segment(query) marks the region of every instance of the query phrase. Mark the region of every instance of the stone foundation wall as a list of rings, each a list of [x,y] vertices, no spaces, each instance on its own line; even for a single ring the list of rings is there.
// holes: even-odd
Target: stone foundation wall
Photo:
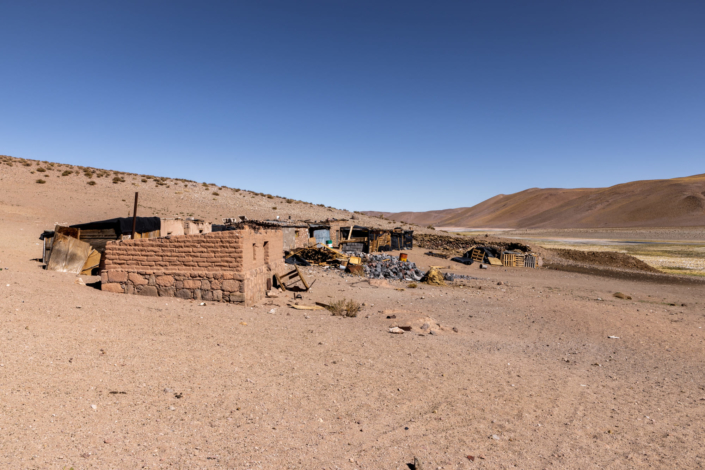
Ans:
[[[196,272],[139,270],[130,272],[117,270],[106,271],[102,275],[102,290],[110,292],[132,294],[148,296],[177,297],[182,299],[242,303],[249,306],[258,302],[264,298],[268,279],[272,279],[274,273],[282,273],[285,265],[283,260],[278,263],[258,268],[244,274],[225,272]]]
[[[155,239],[142,239],[111,242],[106,245],[105,256],[105,268],[101,274],[102,291],[151,296],[175,297],[194,300],[234,302],[252,305],[264,298],[268,279],[272,278],[275,273],[281,273],[285,270],[282,233],[280,229],[245,227],[241,230]]]

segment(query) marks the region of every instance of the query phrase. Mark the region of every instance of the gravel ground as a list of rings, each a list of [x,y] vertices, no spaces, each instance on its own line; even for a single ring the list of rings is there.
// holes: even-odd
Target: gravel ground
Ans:
[[[64,181],[53,189],[5,185],[0,200],[0,434],[0,468],[37,469],[212,468],[235,469],[406,469],[416,455],[427,469],[514,468],[699,468],[705,465],[705,374],[702,365],[705,318],[705,290],[702,285],[644,282],[543,269],[477,268],[453,264],[447,271],[478,277],[442,288],[389,281],[388,287],[320,268],[305,268],[315,284],[299,303],[351,298],[366,304],[357,318],[332,317],[327,311],[298,311],[285,306],[294,299],[283,296],[252,308],[106,293],[76,283],[76,276],[43,271],[34,259],[41,255],[38,232],[60,220],[80,221],[112,216],[115,197],[110,186],[95,194],[75,193]],[[408,255],[420,268],[449,263],[414,249]],[[389,334],[391,326],[412,326],[405,334]],[[418,326],[428,322],[436,334],[428,334]],[[632,296],[632,301],[613,297],[616,291]]]

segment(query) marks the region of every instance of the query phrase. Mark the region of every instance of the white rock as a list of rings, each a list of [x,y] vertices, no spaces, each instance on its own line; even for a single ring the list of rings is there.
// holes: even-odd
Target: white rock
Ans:
[[[393,334],[403,334],[404,332],[403,330],[397,327],[394,327],[389,329],[389,332]]]
[[[272,314],[276,313],[276,310],[274,309],[272,309],[267,313]]]
[[[92,403],[91,407],[93,410],[97,410],[97,405],[93,404]]]

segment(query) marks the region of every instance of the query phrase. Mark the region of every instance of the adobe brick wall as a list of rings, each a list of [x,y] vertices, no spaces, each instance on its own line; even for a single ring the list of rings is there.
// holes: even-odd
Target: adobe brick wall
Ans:
[[[307,247],[309,246],[309,233],[307,228],[295,228],[295,249]]]
[[[335,221],[326,222],[330,224],[330,235],[333,246],[340,246],[340,229],[343,227],[349,227],[355,225],[354,221],[344,220],[339,220]]]
[[[269,228],[245,226],[240,230],[154,239],[143,239],[109,242],[106,246],[104,263],[105,267],[101,275],[102,290],[111,292],[155,296],[179,297],[185,299],[236,302],[253,305],[265,297],[267,279],[284,270],[282,231],[278,228]]]

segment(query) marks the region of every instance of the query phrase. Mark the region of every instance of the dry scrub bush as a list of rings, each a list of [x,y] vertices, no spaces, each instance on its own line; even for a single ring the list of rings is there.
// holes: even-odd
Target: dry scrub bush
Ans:
[[[217,196],[219,196],[219,192],[212,192],[212,195]]]
[[[68,176],[72,174],[74,172],[70,170],[66,170],[62,172],[61,176]]]
[[[351,300],[342,299],[333,302],[328,305],[327,309],[331,312],[333,316],[356,317],[358,313],[361,309],[361,304],[351,299]]]
[[[36,182],[38,184],[45,184],[46,182],[45,180],[41,179],[37,179]]]
[[[46,169],[42,167],[40,167],[36,169],[36,171],[42,173],[42,172],[46,172]]]
[[[417,283],[411,283],[406,287],[411,288],[416,288],[418,287]]]
[[[92,186],[96,185],[96,182],[92,180],[91,180],[87,182],[87,184]]]

